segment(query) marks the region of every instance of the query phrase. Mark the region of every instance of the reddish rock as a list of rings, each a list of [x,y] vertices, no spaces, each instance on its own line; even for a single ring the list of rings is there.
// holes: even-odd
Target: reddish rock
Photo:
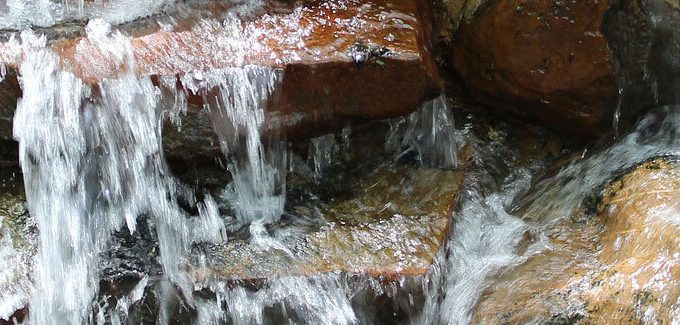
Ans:
[[[424,101],[438,95],[441,88],[436,67],[430,56],[428,29],[429,6],[422,0],[392,2],[383,0],[342,1],[326,0],[300,3],[276,2],[268,7],[271,12],[241,21],[189,17],[177,24],[173,30],[161,29],[137,23],[132,27],[120,27],[134,37],[131,41],[137,74],[155,76],[181,75],[193,71],[205,71],[250,65],[284,69],[282,81],[268,105],[270,127],[297,136],[342,127],[347,123],[358,120],[382,119],[406,114],[414,110]],[[111,78],[128,68],[126,62],[115,62],[88,38],[68,40],[58,40],[51,45],[61,56],[64,69],[71,71],[93,85],[103,78]],[[0,61],[15,66],[20,64],[22,54],[16,55],[0,44]],[[377,54],[368,56],[365,63],[357,64],[350,53],[358,45]],[[207,4],[214,17],[229,8],[215,4]]]
[[[610,6],[609,1],[499,0],[477,11],[477,16],[468,24],[462,24],[454,36],[450,58],[453,69],[467,89],[468,94],[486,105],[515,112],[548,125],[557,130],[583,138],[592,138],[610,118],[606,113],[612,107],[616,97],[616,81],[613,62],[602,30],[605,13]]]

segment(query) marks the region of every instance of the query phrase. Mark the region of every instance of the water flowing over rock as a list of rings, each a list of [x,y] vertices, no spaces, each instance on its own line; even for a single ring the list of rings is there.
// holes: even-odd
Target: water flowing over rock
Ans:
[[[121,30],[133,36],[131,43],[137,74],[163,77],[252,65],[283,69],[281,82],[267,104],[264,128],[277,132],[286,132],[293,136],[317,135],[344,127],[351,122],[397,117],[411,112],[423,102],[440,94],[441,87],[436,67],[432,59],[428,31],[427,11],[429,7],[425,1],[407,1],[394,4],[383,1],[340,1],[335,0],[304,3],[281,3],[275,6],[257,6],[253,14],[241,15],[233,12],[232,5],[209,5],[188,8],[181,20],[149,18],[147,24],[135,23],[120,26]],[[62,67],[89,83],[116,76],[118,68],[110,63],[108,57],[87,40],[57,34],[58,39],[51,42],[53,49],[60,54]],[[9,42],[0,46],[0,61],[10,66],[17,66],[24,56]],[[200,107],[203,99],[201,95],[189,93],[190,107]],[[191,109],[187,119],[193,118],[199,109]],[[77,35],[83,32],[68,32]]]
[[[91,304],[98,287],[98,259],[113,232],[125,224],[131,233],[135,231],[137,215],[144,213],[156,218],[160,252],[165,276],[182,287],[182,275],[177,273],[178,261],[191,243],[188,222],[175,199],[182,189],[169,176],[162,158],[159,127],[163,111],[157,105],[155,89],[149,78],[138,78],[129,73],[119,79],[103,80],[95,91],[72,74],[59,70],[59,58],[44,45],[45,39],[24,33],[22,38],[27,56],[20,69],[24,97],[19,101],[14,122],[14,135],[19,143],[19,154],[25,182],[29,211],[36,218],[40,234],[40,251],[36,269],[37,287],[30,297],[31,321],[39,323],[83,323],[89,318]],[[101,51],[111,51],[110,55],[119,60],[116,64],[134,69],[129,40],[119,33],[111,33],[106,25],[96,22],[88,25],[88,36],[91,42],[102,45]],[[210,230],[219,232],[219,226]]]
[[[525,220],[544,225],[547,237],[546,250],[529,257],[525,262],[501,275],[487,289],[474,310],[473,319],[477,323],[498,322],[607,322],[614,320],[629,322],[654,323],[675,322],[678,318],[678,266],[677,223],[678,213],[675,195],[678,180],[675,156],[678,152],[678,138],[673,136],[680,126],[676,108],[667,107],[648,116],[630,133],[613,146],[583,159],[575,159],[556,174],[538,182],[520,203],[516,212],[523,215]]]
[[[118,24],[154,14],[176,1],[170,0],[117,1],[67,0],[63,1],[45,0],[8,0],[0,4],[0,30],[6,29],[22,30],[34,26],[49,27],[59,23],[65,23],[75,21],[86,21],[90,19],[99,18],[113,24]]]
[[[680,108],[678,100],[678,5],[676,0],[597,1],[443,0],[277,0],[249,1],[9,0],[0,4],[0,265],[0,322],[39,324],[398,324],[679,322],[680,314],[679,198]],[[479,106],[520,113],[521,118],[484,112]],[[457,75],[447,79],[448,98],[438,74],[447,71]],[[551,126],[549,131],[525,122],[528,118]],[[610,125],[615,132],[602,136]]]

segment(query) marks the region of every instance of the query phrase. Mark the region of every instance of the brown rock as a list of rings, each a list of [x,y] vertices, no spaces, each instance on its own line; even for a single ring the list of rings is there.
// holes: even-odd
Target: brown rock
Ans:
[[[528,261],[502,276],[485,293],[474,311],[475,323],[571,322],[579,320],[585,323],[671,323],[680,317],[680,225],[678,217],[680,206],[680,165],[676,162],[659,159],[641,165],[620,179],[609,185],[604,194],[597,218],[589,220],[565,219],[555,227],[550,238],[552,249],[531,257]]]
[[[616,81],[613,64],[602,29],[605,12],[611,5],[607,1],[499,0],[479,10],[469,24],[462,24],[454,36],[450,59],[453,70],[471,96],[486,105],[511,111],[549,125],[553,128],[575,136],[588,138],[597,135],[603,123],[608,120],[607,112],[615,101],[616,93]]]
[[[164,76],[181,75],[193,71],[210,70],[253,65],[283,69],[283,79],[268,104],[268,128],[298,136],[341,127],[353,121],[379,119],[403,115],[416,109],[423,101],[436,97],[441,89],[436,67],[430,57],[428,25],[428,4],[421,0],[392,2],[381,0],[356,1],[352,6],[337,0],[319,0],[300,3],[287,2],[269,6],[270,12],[242,21],[228,20],[224,22],[217,18],[198,19],[194,16],[184,19],[172,30],[159,29],[153,19],[152,27],[135,25],[120,27],[135,37],[131,40],[137,75]],[[96,83],[103,78],[111,78],[128,68],[125,63],[116,63],[88,38],[54,41],[50,45],[61,55],[64,68],[71,71],[89,83]],[[0,62],[15,66],[21,63],[21,54],[17,55],[6,45],[0,45]],[[215,17],[229,8],[216,4],[207,4]],[[357,64],[351,52],[358,49],[365,55],[365,63]],[[201,102],[201,97],[191,93],[193,103]]]
[[[340,185],[351,189],[350,193],[318,207],[299,206],[292,209],[308,218],[320,213],[325,220],[319,227],[293,233],[280,240],[288,251],[273,248],[264,249],[253,243],[235,239],[223,245],[215,245],[210,250],[210,262],[207,268],[196,268],[193,274],[200,282],[211,280],[242,281],[264,280],[292,276],[308,276],[322,273],[341,272],[378,277],[425,276],[444,242],[451,218],[450,213],[460,188],[463,172],[405,167],[391,170],[387,168],[375,170],[365,179],[355,179],[348,177],[348,184]]]

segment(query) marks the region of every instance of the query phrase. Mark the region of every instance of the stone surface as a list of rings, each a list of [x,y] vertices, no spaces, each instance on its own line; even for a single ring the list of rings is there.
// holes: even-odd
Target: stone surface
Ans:
[[[462,23],[453,37],[452,47],[448,55],[452,70],[463,85],[465,94],[495,109],[499,108],[518,113],[576,137],[591,138],[599,134],[602,124],[610,125],[610,111],[616,97],[616,79],[613,60],[610,55],[602,30],[605,13],[610,6],[608,1],[579,1],[575,2],[544,0],[498,0],[480,8],[468,24]]]
[[[596,218],[578,217],[563,220],[553,227],[549,240],[551,249],[532,257],[523,264],[504,274],[487,290],[475,310],[474,319],[476,323],[576,322],[591,323],[608,323],[614,320],[626,323],[671,323],[680,319],[680,190],[680,165],[673,158],[655,160],[641,165],[608,186],[604,191]]]
[[[213,245],[208,251],[208,268],[198,268],[193,273],[200,282],[213,279],[233,281],[238,280],[260,280],[291,276],[302,276],[334,272],[385,277],[425,275],[444,242],[449,227],[451,210],[460,187],[463,172],[402,167],[395,169],[384,168],[373,171],[364,179],[356,179],[340,185],[350,192],[329,202],[323,202],[318,206],[295,206],[291,209],[304,220],[321,216],[319,224],[310,228],[292,230],[280,238],[280,242],[286,249],[264,248],[251,241],[233,240],[224,245]],[[286,225],[276,231],[284,234]]]
[[[343,1],[331,0],[285,2],[271,1],[262,12],[236,19],[225,5],[205,4],[210,8],[194,9],[171,28],[158,28],[159,17],[147,25],[135,23],[120,27],[132,37],[132,50],[136,65],[135,73],[144,76],[180,76],[190,72],[256,65],[284,70],[282,80],[268,104],[267,127],[296,136],[303,136],[332,128],[341,128],[351,122],[400,116],[415,110],[423,101],[436,97],[441,88],[436,67],[430,56],[428,21],[420,18],[428,15],[429,6],[422,0],[392,2],[381,0]],[[127,68],[125,63],[116,63],[91,40],[77,37],[50,41],[50,46],[62,56],[63,67],[90,83],[115,76]],[[16,66],[21,63],[22,51],[7,44],[0,45],[0,63]],[[199,108],[202,96],[190,93],[190,102]],[[78,32],[69,32],[64,35],[78,35]]]

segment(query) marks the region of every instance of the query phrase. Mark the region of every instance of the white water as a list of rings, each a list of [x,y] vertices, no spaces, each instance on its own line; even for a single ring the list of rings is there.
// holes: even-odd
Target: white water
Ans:
[[[531,186],[531,175],[536,173],[541,166],[527,168],[518,166],[513,159],[517,154],[504,149],[506,145],[478,143],[470,138],[468,144],[473,146],[478,165],[464,186],[461,210],[454,215],[454,230],[448,245],[447,256],[443,264],[441,282],[430,289],[430,295],[436,297],[441,294],[442,300],[431,299],[423,312],[413,323],[420,324],[469,324],[476,304],[484,290],[496,274],[521,263],[534,254],[550,248],[547,239],[551,226],[560,220],[574,215],[582,206],[587,196],[596,193],[600,187],[621,172],[653,157],[680,154],[680,107],[663,107],[654,111],[641,120],[636,127],[610,147],[592,153],[563,167],[556,175],[545,179],[532,186],[530,193],[524,193]],[[524,251],[518,251],[518,244],[527,233],[536,240]]]
[[[416,152],[416,159],[425,166],[451,168],[457,166],[457,145],[453,115],[446,102],[446,97],[442,95],[435,99],[424,103],[419,110],[404,118],[399,118],[390,122],[391,128],[386,144],[388,150],[395,151],[398,159],[411,152]]]
[[[475,165],[469,167],[460,200],[461,204],[459,211],[453,214],[453,231],[448,242],[445,257],[440,256],[438,262],[440,275],[433,278],[428,291],[428,300],[423,311],[410,321],[414,324],[466,324],[470,323],[474,306],[488,283],[488,279],[502,270],[518,264],[545,247],[540,240],[520,255],[517,251],[517,246],[527,232],[536,233],[536,228],[510,212],[515,197],[527,189],[531,182],[531,176],[540,166],[521,166],[512,158],[518,154],[510,150],[505,143],[493,141],[489,143],[482,142],[473,135],[467,134],[465,143],[472,148]]]
[[[112,24],[118,24],[154,14],[176,2],[176,0],[122,0],[87,2],[83,0],[3,0],[0,4],[0,29],[21,30],[32,27],[47,27],[66,22],[77,20],[86,21],[92,19],[101,19]]]
[[[241,286],[229,288],[223,283],[219,283],[211,287],[212,291],[216,293],[216,300],[199,302],[197,324],[221,324],[231,322],[235,324],[258,324],[277,323],[276,319],[269,319],[273,313],[280,313],[283,319],[302,322],[309,324],[353,324],[357,322],[357,316],[351,304],[351,291],[346,282],[337,275],[330,274],[313,277],[293,277],[278,279],[270,281],[257,290],[251,290]]]
[[[183,289],[191,290],[178,270],[179,264],[194,236],[220,238],[221,221],[213,219],[215,206],[207,201],[202,210],[202,222],[194,221],[202,231],[192,232],[192,226],[176,202],[176,196],[182,191],[169,174],[161,153],[161,131],[163,109],[157,106],[157,90],[148,78],[138,78],[129,73],[116,80],[102,80],[96,96],[91,88],[70,73],[61,71],[57,55],[44,47],[45,40],[25,32],[22,36],[26,58],[20,69],[23,97],[19,102],[14,120],[14,136],[18,142],[29,210],[37,220],[40,236],[39,257],[36,266],[36,288],[30,299],[30,322],[38,324],[77,324],[86,322],[90,315],[92,302],[98,287],[98,258],[113,232],[125,224],[131,232],[135,231],[137,215],[147,214],[155,220],[164,275]],[[129,39],[118,33],[111,33],[105,23],[96,20],[88,26],[88,37],[121,66],[134,70]]]
[[[183,85],[194,93],[204,93],[205,109],[210,110],[213,127],[218,137],[222,151],[227,159],[227,167],[233,179],[221,195],[231,203],[238,221],[244,225],[253,224],[255,228],[260,225],[276,221],[282,213],[285,200],[285,179],[287,156],[286,140],[274,140],[266,143],[261,133],[264,128],[265,118],[265,108],[267,100],[279,82],[281,71],[269,68],[248,66],[207,73],[196,72],[183,78]],[[209,91],[216,90],[217,95]]]

